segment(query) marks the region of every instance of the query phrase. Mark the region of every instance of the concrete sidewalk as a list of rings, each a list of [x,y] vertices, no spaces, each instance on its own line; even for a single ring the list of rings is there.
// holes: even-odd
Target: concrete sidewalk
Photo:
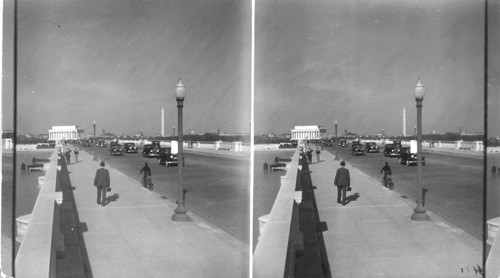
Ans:
[[[95,172],[99,167],[100,161],[92,161],[93,156],[82,150],[79,156],[80,162],[67,165],[74,196],[83,239],[84,260],[88,257],[87,277],[248,277],[249,250],[247,245],[217,228],[210,227],[194,215],[190,214],[191,222],[172,222],[171,217],[174,213],[175,204],[144,188],[136,181],[115,169],[108,162],[105,167],[110,171],[112,191],[107,193],[108,204],[104,207],[96,203],[96,190],[93,184]]]
[[[482,268],[482,243],[461,230],[452,226],[436,215],[428,211],[431,221],[415,222],[410,219],[416,202],[402,199],[394,192],[382,186],[380,182],[347,164],[346,168],[350,170],[352,191],[348,193],[350,202],[344,206],[337,204],[337,190],[333,184],[336,169],[340,167],[340,161],[335,161],[333,155],[326,151],[321,154],[322,162],[309,165],[313,187],[317,187],[315,194],[320,220],[327,222],[328,230],[323,233],[332,277],[482,277],[474,269]]]

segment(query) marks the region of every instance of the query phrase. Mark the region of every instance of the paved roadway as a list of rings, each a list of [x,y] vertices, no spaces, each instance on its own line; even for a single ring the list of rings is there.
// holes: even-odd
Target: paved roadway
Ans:
[[[441,153],[423,153],[426,158],[426,164],[423,168],[423,188],[427,189],[425,197],[425,204],[426,208],[442,217],[453,225],[462,229],[478,240],[483,240],[483,192],[484,186],[483,179],[483,158]],[[398,165],[397,158],[387,158],[383,156],[382,148],[380,153],[370,153],[363,156],[351,156],[348,147],[339,147],[339,156],[377,180],[381,180],[382,175],[380,171],[386,161],[388,161],[393,173],[393,180],[395,184],[395,190],[404,198],[416,199],[417,192],[416,190],[417,170],[415,166]],[[335,147],[327,148],[331,153],[335,154]]]
[[[250,208],[249,191],[250,177],[250,160],[237,157],[220,156],[198,153],[185,153],[185,165],[183,169],[183,180],[184,188],[188,190],[186,197],[186,206],[189,211],[194,213],[209,223],[227,232],[236,238],[248,244],[250,235],[250,221],[249,214]],[[97,148],[97,155],[100,160],[104,159],[114,167],[129,176],[137,180],[138,187],[142,176],[138,173],[147,161],[152,171],[152,178],[154,185],[154,191],[163,197],[174,201],[177,199],[178,167],[167,167],[158,165],[155,158],[146,158],[141,155],[142,147],[137,154],[128,154],[110,157],[108,148]],[[83,149],[90,153],[94,152],[92,147]]]

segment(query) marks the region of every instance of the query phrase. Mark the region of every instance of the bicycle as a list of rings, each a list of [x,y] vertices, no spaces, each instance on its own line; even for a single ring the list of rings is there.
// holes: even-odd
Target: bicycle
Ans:
[[[153,185],[152,180],[150,176],[143,176],[141,180],[142,186],[146,188],[151,191],[153,190]]]
[[[392,180],[392,177],[389,175],[384,175],[382,178],[382,186],[383,186],[390,189],[391,190],[395,189],[394,188],[394,184]]]

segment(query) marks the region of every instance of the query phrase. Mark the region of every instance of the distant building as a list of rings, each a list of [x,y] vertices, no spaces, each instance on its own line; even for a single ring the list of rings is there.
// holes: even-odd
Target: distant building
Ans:
[[[14,135],[14,131],[12,130],[4,130],[2,133],[2,149],[13,149],[14,142],[13,141]]]
[[[311,125],[313,126],[295,126],[295,128],[291,130],[291,140],[317,140],[322,138],[322,132],[319,130],[323,128],[322,127],[315,125]],[[326,130],[324,130],[324,133],[326,133]]]
[[[343,137],[347,139],[355,139],[359,137],[359,135],[355,133],[349,132],[345,133],[342,137]]]
[[[52,126],[52,129],[49,130],[49,141],[64,140],[80,140],[84,131],[78,126]]]

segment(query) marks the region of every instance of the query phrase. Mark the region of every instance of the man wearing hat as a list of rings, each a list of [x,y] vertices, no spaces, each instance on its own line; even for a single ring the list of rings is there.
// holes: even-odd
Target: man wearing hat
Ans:
[[[341,168],[337,169],[337,171],[335,177],[334,183],[337,187],[337,193],[338,191],[337,199],[337,203],[342,203],[342,205],[346,205],[346,193],[347,189],[350,185],[350,175],[349,170],[345,168],[346,163],[343,161],[340,162]],[[342,200],[341,197],[341,193],[342,195]]]
[[[94,181],[94,186],[96,186],[97,190],[97,204],[102,204],[102,206],[105,206],[106,198],[106,193],[107,189],[110,185],[110,179],[109,172],[106,168],[105,170],[105,164],[102,160],[100,164],[101,168],[96,171],[96,173]],[[102,195],[102,200],[101,198]]]

